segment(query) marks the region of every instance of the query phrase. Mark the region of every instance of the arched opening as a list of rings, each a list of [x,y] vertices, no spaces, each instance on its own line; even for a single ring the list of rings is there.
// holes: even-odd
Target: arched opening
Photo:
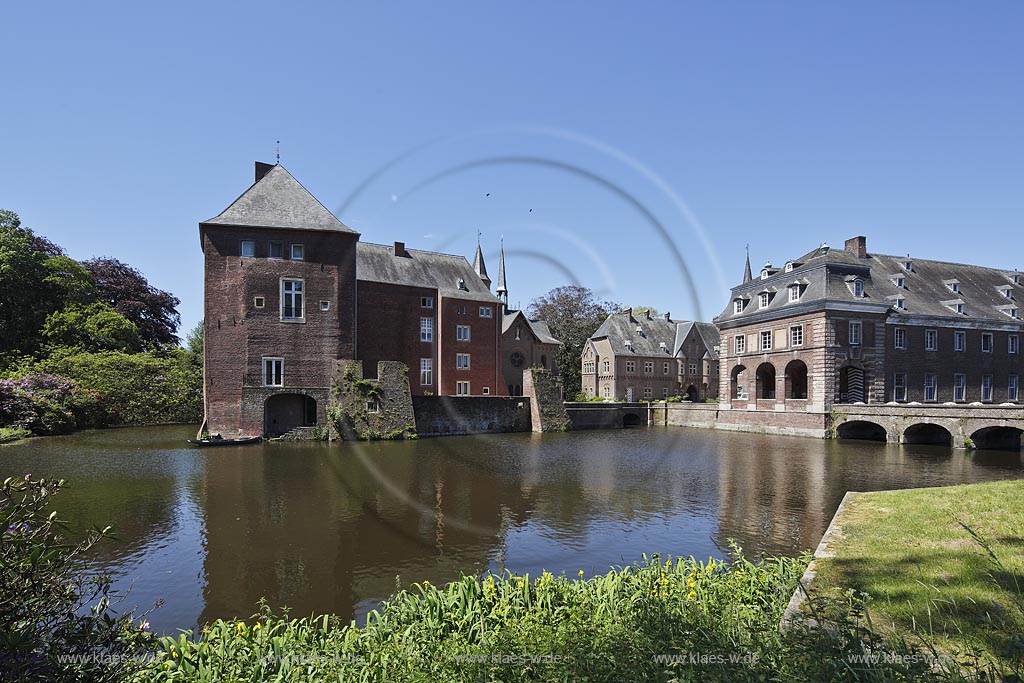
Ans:
[[[776,373],[774,365],[770,363],[763,363],[757,368],[756,375],[756,395],[758,399],[776,399]]]
[[[730,395],[731,399],[740,400],[744,400],[748,398],[748,389],[746,383],[746,367],[742,365],[738,365],[732,369],[730,383]]]
[[[793,360],[786,366],[785,373],[785,384],[786,398],[791,399],[808,399],[808,372],[806,364],[801,360]]]
[[[839,403],[861,403],[865,402],[865,374],[863,369],[854,365],[849,365],[842,368],[840,372],[839,393]]]
[[[274,394],[266,399],[264,411],[264,434],[268,436],[280,436],[298,427],[315,426],[317,419],[317,402],[313,397],[302,394],[283,394]]]
[[[903,440],[904,444],[924,444],[948,446],[952,446],[952,434],[945,428],[939,425],[928,423],[922,423],[910,426],[904,431]]]
[[[686,396],[688,401],[695,402],[699,400],[699,393],[696,387],[692,384],[687,387],[686,392]]]
[[[857,420],[840,423],[837,428],[836,433],[838,439],[866,440],[886,442],[887,438],[886,430],[882,426],[872,422]]]
[[[1017,451],[1021,450],[1023,429],[1003,426],[995,426],[978,430],[972,434],[970,438],[976,448],[980,449],[1003,450]]]
[[[623,427],[630,427],[641,426],[642,422],[641,417],[636,413],[632,412],[628,412],[623,415]]]
[[[541,355],[541,364],[544,369],[547,369],[547,356],[545,355]]]

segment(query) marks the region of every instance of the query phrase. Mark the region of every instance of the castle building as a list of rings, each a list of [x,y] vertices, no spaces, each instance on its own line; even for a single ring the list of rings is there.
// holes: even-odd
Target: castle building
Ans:
[[[632,308],[619,313],[608,316],[586,343],[581,358],[582,391],[586,396],[618,399],[627,401],[656,400],[677,396],[693,401],[717,398],[719,389],[719,332],[711,323],[672,320],[667,312],[663,317],[652,316],[647,312],[634,316]]]
[[[335,360],[362,359],[365,377],[374,377],[378,360],[398,360],[407,364],[412,394],[463,395],[504,395],[506,383],[501,373],[502,304],[490,290],[482,259],[475,270],[464,257],[407,249],[401,241],[389,246],[361,243],[359,234],[341,222],[303,187],[283,166],[256,162],[255,183],[220,214],[198,225],[204,258],[204,392],[207,430],[226,435],[277,435],[301,426],[324,425]]]
[[[500,251],[498,284],[495,291],[502,303],[503,310],[502,323],[502,369],[508,396],[523,396],[523,370],[529,368],[541,368],[549,371],[556,375],[559,373],[557,358],[562,342],[554,337],[547,323],[537,319],[530,319],[521,311],[509,308],[505,264],[503,244]],[[478,248],[479,263],[483,262]]]
[[[733,288],[729,305],[715,320],[721,331],[721,408],[734,411],[771,411],[773,422],[801,428],[800,414],[827,413],[839,404],[974,404],[1020,403],[1020,340],[1024,330],[1017,303],[1024,295],[1024,274],[970,265],[868,253],[865,237],[853,237],[839,250],[823,245],[777,269],[768,263],[754,279],[747,259],[743,283]]]

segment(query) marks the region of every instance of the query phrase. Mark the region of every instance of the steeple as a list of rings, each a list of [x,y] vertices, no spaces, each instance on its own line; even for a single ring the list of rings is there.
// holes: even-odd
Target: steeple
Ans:
[[[480,237],[481,233],[478,230],[478,242],[474,259],[473,266],[474,270],[489,290],[492,281],[487,274],[486,268],[480,244]]]
[[[749,245],[747,245],[746,261],[745,266],[743,283],[749,283],[752,279],[752,275],[749,256]]]
[[[503,237],[501,241],[499,267],[498,284],[496,290],[497,297],[502,301],[507,311],[507,298],[508,292],[506,284],[505,266],[505,262],[503,246]]]

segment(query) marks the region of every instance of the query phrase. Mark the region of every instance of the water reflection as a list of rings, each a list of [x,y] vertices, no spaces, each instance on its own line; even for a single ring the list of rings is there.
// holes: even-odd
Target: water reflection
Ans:
[[[124,543],[104,545],[95,557],[96,566],[113,571],[123,586],[133,581],[132,599],[144,606],[159,597],[167,601],[150,622],[167,632],[218,617],[249,616],[262,596],[274,607],[289,606],[295,614],[334,612],[348,618],[365,613],[398,586],[425,579],[438,583],[483,570],[598,572],[639,559],[643,553],[719,555],[727,539],[735,539],[750,553],[793,554],[816,545],[845,492],[961,483],[1024,476],[1020,453],[978,452],[972,455],[933,446],[896,447],[864,442],[837,442],[676,428],[543,435],[515,434],[378,444],[281,444],[197,450],[182,446],[191,428],[172,427],[98,432],[24,442],[0,449],[0,474],[9,475],[61,476],[72,484],[57,502],[62,515],[77,527],[114,522]]]

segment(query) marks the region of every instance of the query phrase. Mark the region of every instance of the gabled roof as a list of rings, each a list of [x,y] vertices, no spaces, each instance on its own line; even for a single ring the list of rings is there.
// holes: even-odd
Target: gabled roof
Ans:
[[[502,334],[507,333],[518,319],[525,324],[536,339],[540,343],[556,345],[562,345],[561,341],[553,337],[547,323],[539,320],[532,320],[528,318],[520,311],[507,311],[502,321]]]
[[[644,315],[634,316],[630,313],[624,312],[608,316],[595,333],[591,336],[591,340],[606,338],[609,342],[615,355],[630,355],[646,357],[662,356],[666,358],[672,358],[691,329],[695,327],[708,348],[711,352],[718,341],[717,327],[709,323],[667,320],[663,317],[653,317],[649,319]],[[638,325],[643,333],[637,333]]]
[[[718,328],[714,324],[703,322],[694,321],[679,323],[676,330],[675,340],[673,346],[673,355],[683,355],[681,350],[688,336],[693,332],[699,337],[706,350],[702,357],[715,360],[719,357],[716,349],[720,343],[720,336]]]
[[[358,234],[339,220],[310,193],[283,166],[279,164],[274,166],[223,211],[202,224],[328,231]]]
[[[359,242],[357,246],[357,280],[436,289],[444,296],[497,304],[497,299],[487,288],[465,257],[440,253],[406,249],[404,255],[395,257],[394,246]],[[465,289],[458,287],[461,279]]]

